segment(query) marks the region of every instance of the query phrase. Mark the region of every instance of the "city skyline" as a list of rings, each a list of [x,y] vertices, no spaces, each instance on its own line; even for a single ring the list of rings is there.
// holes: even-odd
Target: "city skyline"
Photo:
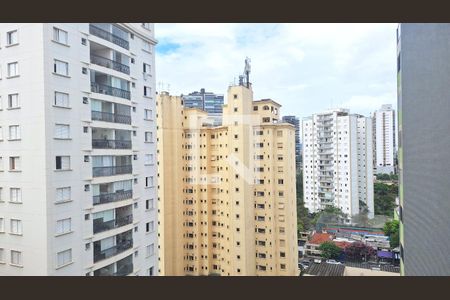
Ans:
[[[282,104],[284,113],[297,116],[300,120],[316,112],[340,107],[349,109],[353,112],[369,116],[383,104],[391,104],[396,110],[396,32],[397,24],[207,24],[155,24],[156,37],[158,41],[156,48],[156,63],[158,67],[157,88],[167,89],[174,95],[185,94],[198,88],[198,78],[203,78],[201,84],[206,90],[221,94],[227,93],[222,82],[233,83],[238,81],[237,74],[242,74],[244,58],[248,56],[252,61],[252,72],[249,80],[261,87],[255,94],[255,99],[271,98]],[[190,56],[189,60],[182,59]],[[178,71],[172,72],[175,67]]]

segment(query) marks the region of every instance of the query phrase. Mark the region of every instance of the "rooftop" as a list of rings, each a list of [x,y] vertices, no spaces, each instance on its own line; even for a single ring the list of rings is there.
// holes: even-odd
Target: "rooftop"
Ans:
[[[306,270],[305,274],[313,276],[343,276],[344,274],[345,269],[345,265],[341,264],[330,264],[325,262],[319,263],[321,264],[314,263]]]
[[[308,242],[308,243],[313,244],[321,244],[327,241],[332,241],[333,237],[331,234],[325,233],[315,233]]]

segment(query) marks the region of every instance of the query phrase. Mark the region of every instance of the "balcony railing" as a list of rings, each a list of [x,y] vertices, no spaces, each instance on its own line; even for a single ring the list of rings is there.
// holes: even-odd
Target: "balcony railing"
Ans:
[[[120,266],[114,274],[113,272],[113,276],[125,276],[131,274],[133,271],[133,264],[128,264],[126,265]]]
[[[92,142],[92,147],[95,149],[131,149],[131,140],[118,140],[98,139],[93,139]]]
[[[116,123],[127,124],[131,124],[131,116],[127,115],[123,115],[106,112],[95,111],[91,111],[92,120],[102,121]]]
[[[93,167],[93,176],[95,177],[110,176],[124,174],[128,174],[132,173],[132,165],[124,165],[122,166],[113,166],[97,167]]]
[[[129,43],[128,41],[113,34],[94,25],[90,24],[90,29],[89,27],[90,34],[92,34],[98,37],[111,42],[119,46],[128,50],[129,48]]]
[[[116,255],[125,251],[133,247],[133,241],[131,240],[127,240],[123,242],[116,245],[116,246],[96,252],[94,252],[94,262],[99,262],[97,261],[103,260]]]
[[[105,67],[111,69],[130,75],[130,67],[128,66],[113,60],[100,56],[93,54],[91,54],[91,63]]]
[[[127,199],[131,199],[133,195],[132,190],[128,190],[126,191],[122,191],[113,193],[103,194],[93,196],[93,204],[95,205],[120,201]]]
[[[95,219],[93,225],[93,230],[94,234],[98,233],[121,227],[132,223],[133,219],[133,215],[129,215],[124,217],[123,217],[112,220],[105,222],[101,221],[104,219]]]
[[[130,91],[117,88],[107,85],[94,82],[92,83],[91,84],[91,91],[97,93],[118,97],[130,100],[131,96]]]

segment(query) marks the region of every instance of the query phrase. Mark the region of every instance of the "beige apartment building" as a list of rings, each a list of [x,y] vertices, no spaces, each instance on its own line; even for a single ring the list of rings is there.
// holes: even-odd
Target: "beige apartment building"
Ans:
[[[158,208],[159,221],[158,232],[160,248],[159,268],[161,275],[214,275],[231,276],[298,275],[295,150],[295,129],[293,125],[280,122],[280,105],[271,99],[254,101],[251,85],[231,85],[228,90],[228,103],[223,106],[222,126],[215,126],[205,111],[193,108],[183,108],[182,98],[162,91],[157,97]]]

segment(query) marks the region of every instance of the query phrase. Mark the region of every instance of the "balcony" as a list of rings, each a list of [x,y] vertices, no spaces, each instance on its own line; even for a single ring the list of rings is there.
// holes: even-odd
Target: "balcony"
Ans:
[[[129,115],[122,115],[108,112],[96,111],[91,111],[92,120],[108,122],[114,123],[127,124],[131,124],[131,116]]]
[[[93,230],[94,234],[95,234],[106,231],[125,226],[131,224],[133,221],[133,216],[132,214],[121,217],[116,217],[116,219],[106,221],[105,222],[103,218],[95,218],[93,222]]]
[[[97,93],[118,97],[130,100],[131,99],[130,86],[130,82],[126,80],[107,74],[93,70],[92,69],[90,73],[91,87],[91,91]]]
[[[96,205],[114,202],[115,202],[133,198],[133,194],[132,190],[128,190],[126,191],[121,191],[96,195],[93,196],[93,204]]]
[[[132,165],[123,165],[121,166],[109,166],[97,167],[93,167],[93,176],[96,177],[109,176],[127,174],[131,174],[132,172]]]
[[[113,43],[125,49],[129,50],[129,42],[125,39],[117,35],[112,33],[104,29],[108,28],[110,30],[114,31],[115,30],[119,32],[123,32],[125,36],[126,33],[117,27],[111,24],[90,24],[89,29],[90,34],[91,34],[98,37]]]
[[[95,149],[131,149],[131,140],[118,140],[98,139],[93,139],[92,142],[92,147]]]
[[[104,67],[118,71],[128,75],[130,74],[130,68],[129,66],[113,60],[97,55],[93,54],[92,53],[90,57],[91,59],[91,63]]]
[[[116,88],[109,85],[93,82],[91,84],[91,91],[97,93],[113,96],[122,98],[130,100],[131,96],[130,91],[121,89],[120,88]]]
[[[114,263],[94,271],[94,276],[125,276],[131,274],[133,271],[133,266],[132,255],[130,255]]]
[[[94,242],[94,251],[93,255],[94,263],[112,257],[125,251],[133,247],[132,230],[127,231],[127,232],[119,234],[115,236],[98,241]],[[112,243],[112,246],[104,246]]]

